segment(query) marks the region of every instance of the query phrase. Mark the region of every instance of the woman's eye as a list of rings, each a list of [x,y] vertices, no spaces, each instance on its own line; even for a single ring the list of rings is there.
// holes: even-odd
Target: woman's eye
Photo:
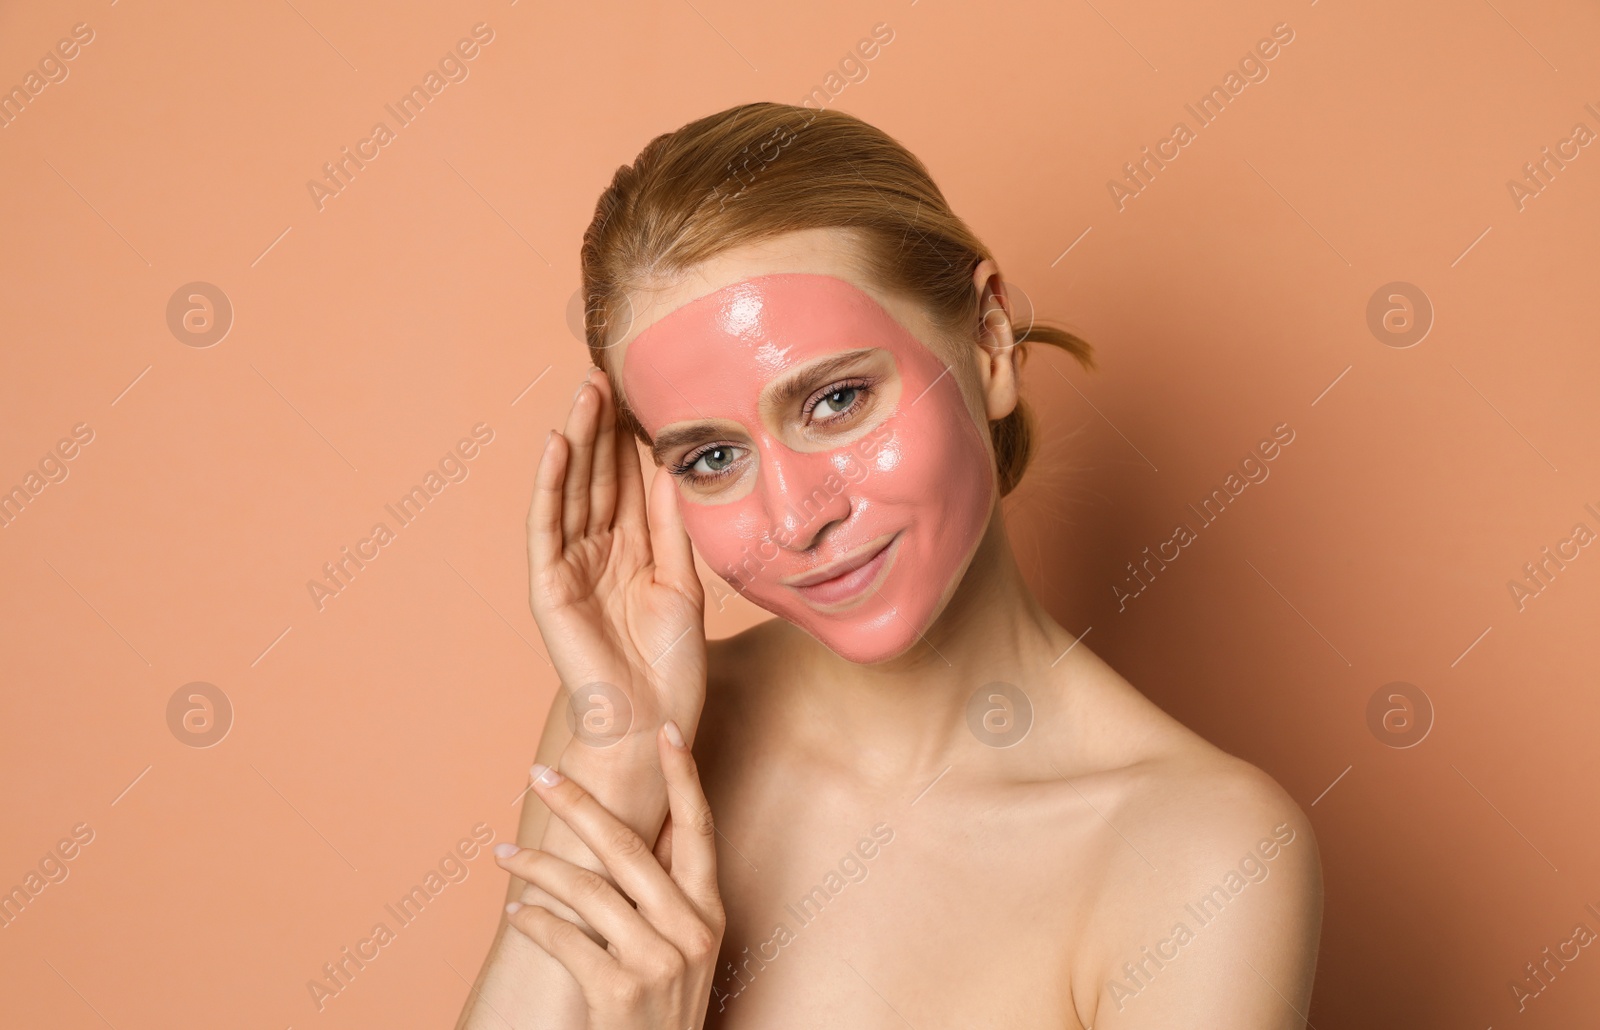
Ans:
[[[730,447],[714,447],[702,453],[691,466],[695,471],[704,474],[715,474],[728,467],[735,458],[734,449]]]
[[[825,417],[830,417],[841,413],[849,409],[854,402],[859,391],[857,387],[844,387],[833,391],[823,396],[813,408],[811,413]]]
[[[694,451],[681,461],[669,465],[670,472],[693,484],[706,486],[726,475],[732,475],[731,468],[746,449],[730,445],[711,445],[702,450]]]
[[[837,382],[825,393],[813,396],[817,398],[806,405],[805,416],[823,422],[833,422],[860,411],[874,391],[875,379],[851,379],[851,382]]]

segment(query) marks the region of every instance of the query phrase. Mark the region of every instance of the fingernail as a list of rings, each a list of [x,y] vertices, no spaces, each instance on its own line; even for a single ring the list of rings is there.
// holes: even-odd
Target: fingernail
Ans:
[[[672,745],[677,748],[681,749],[685,747],[685,741],[675,721],[667,720],[663,727],[665,734]]]
[[[530,772],[534,781],[542,786],[549,787],[556,785],[562,780],[561,774],[552,768],[536,763],[531,767]]]
[[[555,430],[551,429],[548,434],[544,450],[547,452],[553,445],[556,434]]]
[[[522,906],[522,903],[518,902],[511,902],[506,905],[505,909],[508,914],[513,914],[519,910]]]
[[[517,845],[509,842],[503,842],[495,845],[493,852],[498,858],[507,858],[517,853],[519,849]]]

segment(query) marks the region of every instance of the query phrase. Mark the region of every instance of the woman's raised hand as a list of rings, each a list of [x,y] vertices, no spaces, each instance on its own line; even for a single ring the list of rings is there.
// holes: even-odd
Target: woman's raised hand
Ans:
[[[575,739],[598,748],[655,759],[655,732],[670,718],[691,741],[704,703],[706,668],[703,590],[693,564],[691,545],[679,516],[675,482],[665,470],[655,476],[649,503],[634,438],[618,425],[611,384],[605,372],[593,368],[578,389],[563,432],[551,431],[538,467],[528,522],[531,607],[564,690],[571,692]]]

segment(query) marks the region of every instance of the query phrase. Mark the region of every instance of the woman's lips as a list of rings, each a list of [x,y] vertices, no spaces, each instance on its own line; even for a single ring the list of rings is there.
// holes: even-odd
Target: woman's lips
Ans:
[[[807,579],[815,580],[816,572],[794,578],[800,581],[787,583],[812,607],[822,610],[836,609],[861,596],[880,579],[892,562],[900,533],[896,533],[834,564],[840,571],[826,579],[807,583]]]

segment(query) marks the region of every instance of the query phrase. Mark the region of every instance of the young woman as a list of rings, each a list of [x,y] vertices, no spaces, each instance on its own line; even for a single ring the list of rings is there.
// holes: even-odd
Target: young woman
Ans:
[[[1292,1028],[1306,1023],[1321,915],[1320,865],[1306,817],[1271,777],[1203,741],[1157,708],[1050,617],[1025,584],[1008,543],[1000,500],[1018,481],[1031,449],[1018,383],[1027,341],[1056,345],[1089,367],[1089,345],[1058,328],[1017,324],[1000,269],[913,156],[879,130],[842,113],[762,103],[733,108],[655,139],[603,194],[581,250],[592,368],[540,459],[528,524],[532,609],[564,688],[548,716],[516,845],[496,850],[511,877],[507,913],[457,1026],[553,1028],[848,1027]],[[777,617],[726,640],[707,641],[693,551],[736,590]],[[646,488],[634,435],[660,467]]]

